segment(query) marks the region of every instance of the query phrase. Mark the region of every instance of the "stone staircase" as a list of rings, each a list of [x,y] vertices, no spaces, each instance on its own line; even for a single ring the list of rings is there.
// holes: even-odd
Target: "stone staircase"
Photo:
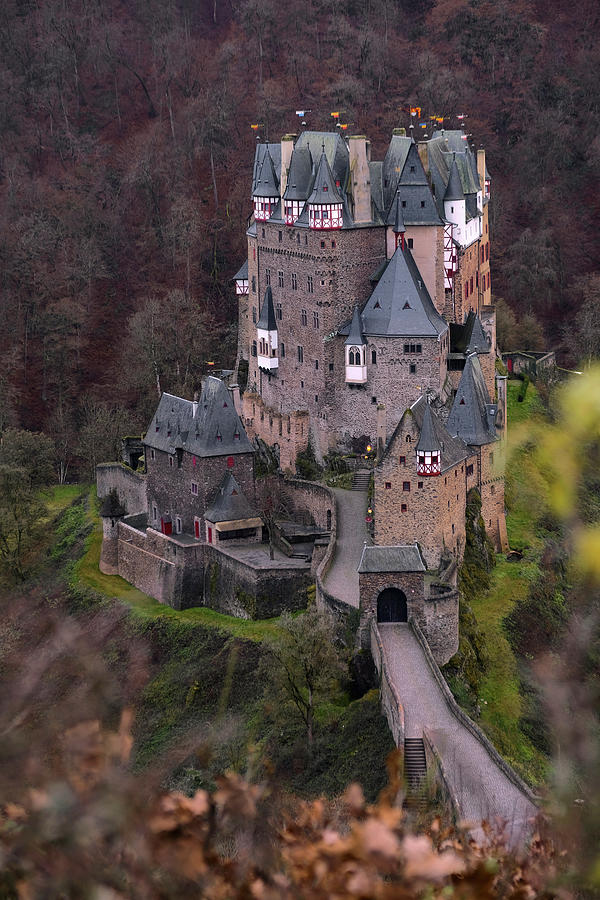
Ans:
[[[407,789],[405,805],[413,809],[424,810],[428,804],[425,790],[425,781],[427,770],[423,738],[406,738],[404,742],[404,775]]]
[[[371,475],[371,470],[359,470],[354,473],[351,489],[355,491],[368,491]]]

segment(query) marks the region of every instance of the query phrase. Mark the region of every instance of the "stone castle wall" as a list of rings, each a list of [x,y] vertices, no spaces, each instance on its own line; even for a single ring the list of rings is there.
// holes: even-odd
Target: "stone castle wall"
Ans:
[[[101,499],[105,498],[112,489],[116,489],[120,500],[126,508],[128,515],[147,511],[147,477],[117,462],[100,463],[96,469],[97,496]]]

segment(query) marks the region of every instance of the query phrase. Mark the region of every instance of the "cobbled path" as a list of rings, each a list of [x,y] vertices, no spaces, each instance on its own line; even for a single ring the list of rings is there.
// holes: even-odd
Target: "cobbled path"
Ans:
[[[367,492],[335,489],[337,511],[337,536],[335,554],[333,564],[326,577],[324,584],[326,591],[337,599],[357,608],[359,604],[359,579],[357,571],[365,541],[371,542],[366,530],[365,519],[367,504]]]

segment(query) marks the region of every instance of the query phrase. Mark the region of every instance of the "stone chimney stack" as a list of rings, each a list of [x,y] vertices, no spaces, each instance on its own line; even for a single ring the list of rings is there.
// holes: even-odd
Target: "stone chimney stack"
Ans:
[[[193,418],[197,417],[196,416],[197,410],[198,409],[199,397],[198,392],[195,392],[193,397],[192,408],[193,414]]]
[[[280,185],[280,193],[282,200],[284,195],[287,184],[287,179],[292,155],[297,135],[293,134],[285,134],[281,140],[281,162]]]
[[[477,170],[481,189],[484,193],[485,189],[485,180],[486,162],[486,158],[485,149],[481,148],[477,150]]]
[[[349,136],[349,153],[351,188],[354,206],[354,221],[358,224],[372,222],[371,203],[371,192],[369,162],[370,154],[370,143],[365,136]]]

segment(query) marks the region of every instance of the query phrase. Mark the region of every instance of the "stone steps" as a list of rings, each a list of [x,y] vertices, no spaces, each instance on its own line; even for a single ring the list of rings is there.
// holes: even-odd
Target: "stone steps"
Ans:
[[[421,738],[407,738],[404,742],[404,773],[407,791],[405,805],[414,809],[425,809],[427,805],[427,798],[425,792],[425,782],[427,770],[424,743]]]
[[[371,471],[360,470],[354,473],[351,489],[355,491],[368,491],[371,477]]]

